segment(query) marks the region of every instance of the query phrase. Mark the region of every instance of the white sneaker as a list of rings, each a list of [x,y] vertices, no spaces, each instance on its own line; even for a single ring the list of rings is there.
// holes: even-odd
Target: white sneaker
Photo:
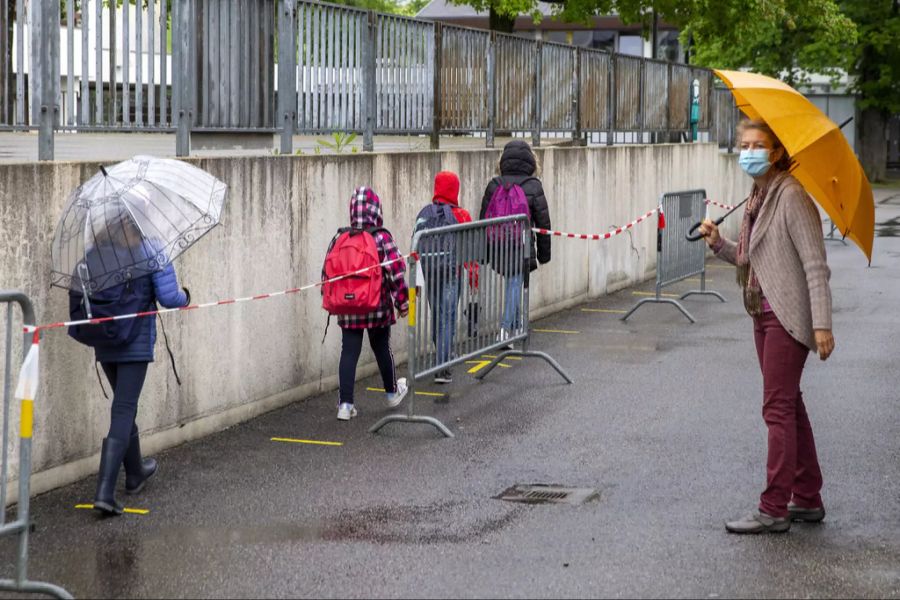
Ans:
[[[357,416],[358,412],[353,404],[345,403],[340,403],[338,410],[337,419],[343,421],[348,421]]]
[[[509,330],[501,328],[498,336],[497,337],[497,342],[506,342],[511,336]],[[506,345],[501,347],[503,349],[512,349],[512,343],[507,343]]]
[[[396,408],[403,400],[408,392],[407,378],[399,378],[397,381],[397,389],[395,393],[386,393],[387,403],[390,408]]]

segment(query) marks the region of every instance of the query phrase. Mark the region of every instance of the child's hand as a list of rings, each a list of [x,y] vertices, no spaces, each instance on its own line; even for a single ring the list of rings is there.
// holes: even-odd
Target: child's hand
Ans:
[[[406,318],[408,315],[409,310],[408,305],[404,305],[398,309],[399,314],[401,318]]]

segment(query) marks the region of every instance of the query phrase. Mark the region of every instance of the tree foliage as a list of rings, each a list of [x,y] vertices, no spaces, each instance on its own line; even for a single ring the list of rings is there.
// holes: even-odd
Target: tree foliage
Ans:
[[[888,113],[900,113],[900,0],[842,0],[841,6],[845,14],[855,22],[859,29],[859,42],[851,51],[850,72],[855,78],[853,86],[860,98],[860,107],[864,109],[873,108]]]

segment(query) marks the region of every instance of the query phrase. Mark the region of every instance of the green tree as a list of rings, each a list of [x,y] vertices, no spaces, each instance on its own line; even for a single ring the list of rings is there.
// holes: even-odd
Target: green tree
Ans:
[[[870,180],[883,180],[886,176],[887,148],[887,123],[890,115],[900,113],[900,0],[841,0],[841,6],[845,14],[854,20],[859,28],[859,41],[851,51],[850,73],[855,79],[853,87],[859,98],[860,120],[858,132],[860,158]]]

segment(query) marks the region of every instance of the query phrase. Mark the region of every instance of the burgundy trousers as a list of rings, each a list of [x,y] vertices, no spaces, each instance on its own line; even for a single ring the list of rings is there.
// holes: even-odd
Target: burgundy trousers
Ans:
[[[822,506],[821,495],[822,479],[812,430],[803,401],[800,385],[803,369],[810,349],[794,339],[782,326],[773,312],[768,312],[754,319],[754,335],[764,383],[762,415],[768,429],[767,486],[760,498],[759,510],[773,517],[788,517],[787,505],[791,500],[800,507],[817,508]]]

